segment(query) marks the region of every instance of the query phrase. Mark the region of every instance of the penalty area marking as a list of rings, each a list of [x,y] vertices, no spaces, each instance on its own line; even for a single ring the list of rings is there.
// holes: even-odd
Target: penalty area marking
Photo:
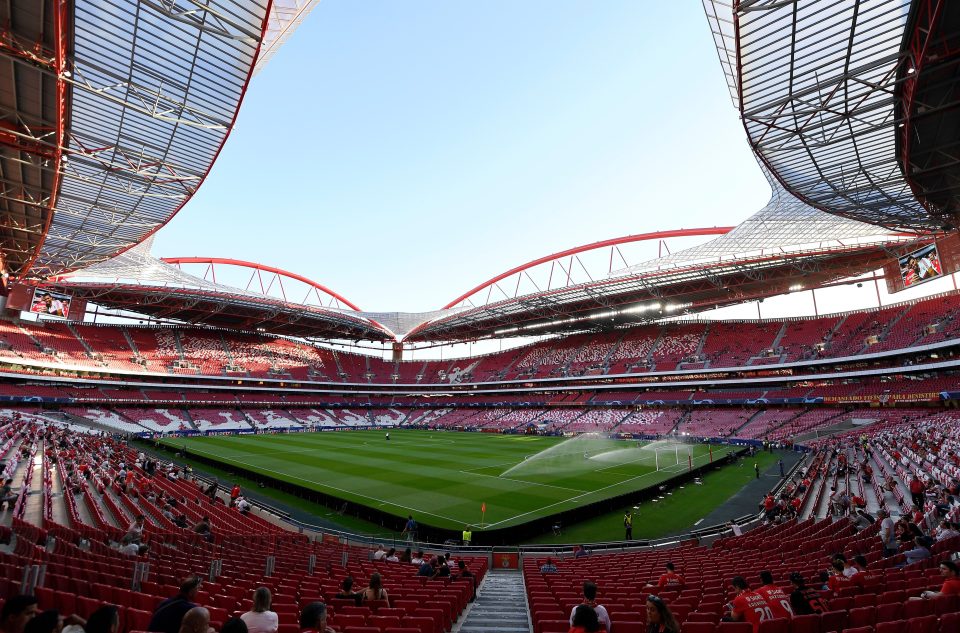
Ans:
[[[524,516],[537,513],[543,510],[568,503],[580,498],[590,495],[625,484],[629,482],[641,479],[655,473],[670,471],[678,465],[676,465],[656,471],[652,471],[600,488],[582,493],[566,499],[543,506],[539,508],[510,517],[494,523],[488,524],[488,528],[508,522]]]
[[[512,521],[518,518],[539,512],[546,509],[565,504],[578,499],[643,478],[649,475],[661,472],[681,472],[676,470],[678,467],[682,469],[687,468],[687,464],[682,463],[666,467],[657,471],[652,471],[600,488],[583,493],[539,508],[510,517],[494,523],[487,524],[487,528],[494,527],[501,524]],[[702,455],[693,459],[694,463],[706,455]]]

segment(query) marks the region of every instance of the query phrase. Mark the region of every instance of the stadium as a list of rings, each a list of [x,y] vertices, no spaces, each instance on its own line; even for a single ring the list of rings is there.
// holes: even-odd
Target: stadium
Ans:
[[[651,231],[640,222],[604,239],[539,251],[536,239],[486,282],[458,270],[459,293],[416,310],[362,310],[346,290],[253,252],[161,257],[155,244],[169,223],[226,168],[227,145],[255,76],[309,19],[319,0],[11,0],[4,4],[0,75],[0,469],[0,632],[46,633],[66,624],[93,633],[172,632],[505,633],[960,633],[960,188],[960,4],[943,0],[702,0],[705,22],[747,145],[770,189],[769,201],[745,219],[684,228],[684,217],[661,214],[679,226]]]

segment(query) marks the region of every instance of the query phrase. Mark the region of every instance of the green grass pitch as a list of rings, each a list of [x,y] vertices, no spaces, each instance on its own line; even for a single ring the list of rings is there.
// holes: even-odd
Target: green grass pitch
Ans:
[[[443,528],[460,529],[466,524],[490,528],[508,527],[633,490],[647,488],[688,469],[688,451],[695,467],[709,462],[709,448],[704,445],[679,445],[661,441],[652,445],[587,436],[569,438],[471,433],[392,430],[388,442],[383,431],[336,432],[247,436],[220,436],[167,440],[168,446],[188,448],[189,453],[291,482],[401,516],[413,514],[418,521]],[[714,446],[713,459],[718,461],[730,449]]]

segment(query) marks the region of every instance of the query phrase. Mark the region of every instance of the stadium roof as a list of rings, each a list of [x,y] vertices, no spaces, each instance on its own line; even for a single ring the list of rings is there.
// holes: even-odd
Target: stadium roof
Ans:
[[[406,338],[410,340],[461,340],[491,335],[514,336],[609,328],[627,323],[656,320],[684,312],[694,312],[817,286],[880,268],[909,238],[875,226],[822,213],[791,196],[773,181],[773,194],[768,205],[733,230],[706,243],[610,273],[603,279],[486,303],[424,323]]]
[[[241,289],[198,277],[149,254],[150,240],[114,258],[55,281],[54,287],[101,305],[183,322],[308,337],[360,339],[382,341],[457,341],[493,336],[515,336],[612,328],[789,292],[801,288],[808,289],[879,268],[916,239],[871,225],[822,213],[786,193],[771,178],[775,188],[769,204],[736,228],[696,229],[691,234],[722,234],[703,244],[607,273],[603,278],[519,294],[496,301],[487,288],[504,276],[500,275],[440,310],[420,313],[365,312],[323,286],[309,282],[339,300],[336,306],[307,305],[268,295],[266,290]],[[222,261],[214,258],[170,258],[173,263]],[[278,270],[245,262],[238,262],[258,269]],[[526,264],[526,269],[542,262],[542,258]],[[525,266],[507,272],[523,274]]]
[[[269,0],[212,0],[205,2],[171,2],[164,0],[104,0],[75,3],[69,0],[12,0],[2,5],[0,16],[10,28],[0,52],[8,61],[0,71],[0,163],[4,193],[0,199],[0,248],[6,268],[13,278],[43,278],[97,263],[130,248],[164,225],[196,191],[215,159],[232,126],[259,51],[267,24]]]
[[[306,337],[329,338],[351,338],[369,340],[392,340],[395,334],[353,309],[310,305],[283,300],[267,294],[233,287],[199,278],[150,255],[151,238],[141,244],[109,260],[89,267],[77,273],[53,281],[49,286],[109,308],[129,311],[157,318],[170,319],[192,324]]]
[[[911,9],[922,5],[944,7],[951,3],[935,0],[872,0],[785,2],[778,0],[703,1],[733,101],[740,112],[751,145],[758,158],[792,194],[823,211],[891,228],[924,231],[941,228],[945,222],[955,223],[956,200],[952,207],[935,204],[905,175],[897,145],[910,114],[898,111],[903,84],[932,50],[916,49],[911,54],[908,25]],[[914,144],[934,151],[949,147],[956,163],[956,136],[946,138],[929,133],[915,139]],[[955,88],[940,108],[955,110],[960,101]]]

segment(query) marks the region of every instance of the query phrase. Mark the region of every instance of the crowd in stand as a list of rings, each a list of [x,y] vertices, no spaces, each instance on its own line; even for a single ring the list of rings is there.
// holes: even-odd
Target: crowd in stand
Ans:
[[[67,633],[124,633],[134,630],[170,633],[239,633],[329,632],[328,615],[340,631],[352,624],[377,624],[382,629],[408,627],[423,633],[442,633],[424,624],[424,615],[454,621],[472,596],[486,565],[480,558],[436,561],[439,572],[424,580],[408,551],[403,565],[396,556],[373,557],[367,564],[364,550],[336,543],[312,542],[256,515],[238,486],[223,492],[215,482],[200,486],[188,468],[156,461],[117,439],[98,433],[73,433],[60,425],[8,420],[0,426],[0,457],[22,485],[18,495],[12,488],[12,529],[0,527],[0,542],[10,542],[13,552],[0,554],[0,633],[58,633],[64,622],[78,628]],[[347,572],[370,581],[358,603],[338,604],[333,576]],[[42,463],[43,485],[41,516],[24,521],[28,505],[36,503],[29,480],[37,463]],[[53,521],[53,476],[62,483],[68,525]],[[44,584],[20,585],[21,570],[33,563],[47,566]],[[130,560],[151,565],[138,591],[130,591]],[[286,560],[273,575],[262,573],[267,556]],[[214,581],[204,581],[218,558],[223,571]],[[310,573],[302,568],[310,555],[319,561]],[[250,571],[251,565],[260,566],[261,574]],[[345,564],[350,557],[363,562]]]

